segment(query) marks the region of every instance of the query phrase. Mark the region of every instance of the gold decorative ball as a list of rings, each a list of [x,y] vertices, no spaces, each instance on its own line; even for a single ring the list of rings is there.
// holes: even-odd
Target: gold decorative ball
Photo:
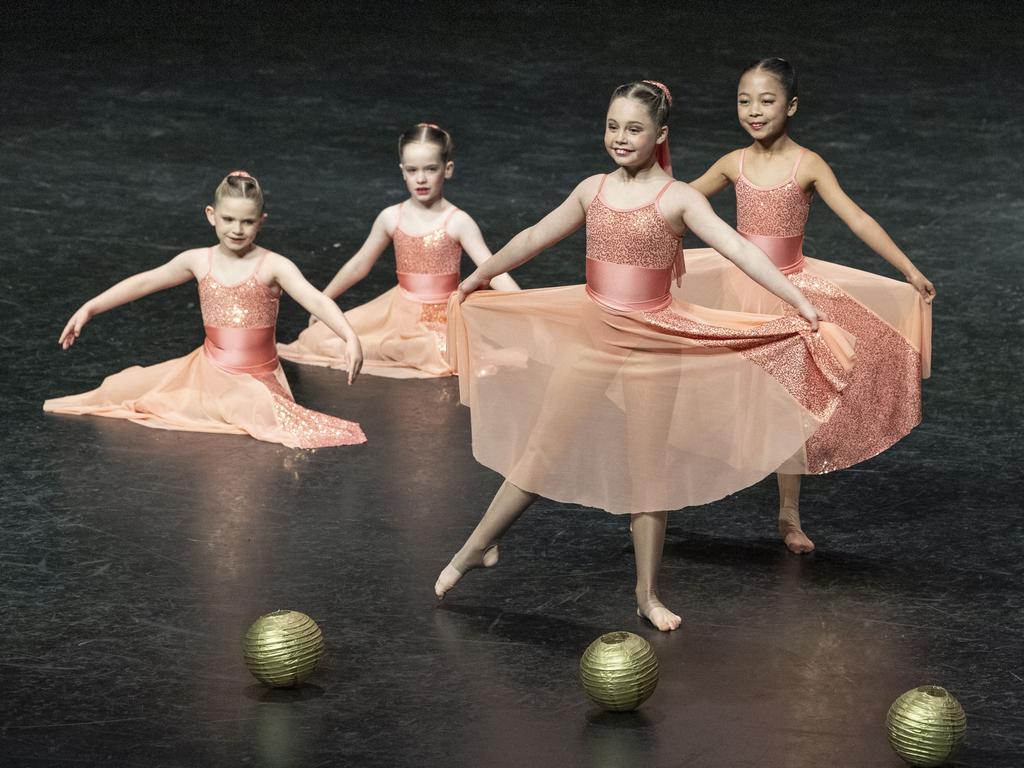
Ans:
[[[957,747],[966,730],[966,717],[960,702],[941,686],[925,685],[908,691],[895,700],[888,711],[887,720],[889,742],[896,753],[910,765],[922,768],[942,765],[948,760]]]
[[[579,670],[581,682],[589,697],[602,708],[609,711],[632,711],[639,707],[654,691],[658,683],[659,663],[650,645],[644,638],[630,632],[618,631],[602,635],[587,648],[580,661]]]
[[[260,617],[251,625],[246,634],[243,649],[246,666],[256,679],[275,688],[291,687],[305,681],[323,658],[324,646],[322,632],[310,617],[300,612],[284,610],[279,610]]]

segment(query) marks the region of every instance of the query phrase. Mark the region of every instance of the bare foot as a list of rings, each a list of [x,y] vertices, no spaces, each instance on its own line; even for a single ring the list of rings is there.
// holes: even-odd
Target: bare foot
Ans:
[[[790,551],[797,554],[809,553],[815,549],[815,545],[803,531],[800,526],[799,517],[797,512],[788,508],[784,508],[779,511],[778,528],[785,544]]]
[[[667,632],[677,629],[681,623],[681,617],[671,611],[656,599],[650,599],[644,604],[639,604],[637,610],[638,617],[644,618],[661,631]]]
[[[435,595],[442,600],[446,593],[451,590],[466,573],[476,568],[483,567],[490,568],[497,564],[499,559],[498,545],[493,545],[484,551],[483,555],[475,562],[469,559],[461,561],[458,553],[441,572],[434,586]]]
[[[815,546],[802,530],[788,532],[784,537],[784,541],[788,549],[792,552],[799,554],[809,553],[814,550]]]

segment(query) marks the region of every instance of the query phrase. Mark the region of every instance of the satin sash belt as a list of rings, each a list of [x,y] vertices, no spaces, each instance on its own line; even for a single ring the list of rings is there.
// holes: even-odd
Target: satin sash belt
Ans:
[[[804,264],[804,256],[802,252],[803,235],[798,235],[787,237],[777,237],[756,235],[740,232],[741,236],[754,244],[764,251],[769,258],[782,273],[788,275],[801,271]]]
[[[432,274],[397,272],[398,281],[400,286],[408,298],[423,303],[446,303],[451,293],[457,290],[459,282],[459,273],[437,274]]]
[[[275,327],[245,328],[205,326],[206,338],[203,346],[206,353],[220,368],[232,373],[245,373],[256,374],[272,372],[276,370],[278,363],[275,340]]]
[[[670,292],[673,268],[654,269],[593,259],[588,257],[586,263],[587,294],[597,303],[616,311],[624,312],[660,310],[670,305],[673,299]]]

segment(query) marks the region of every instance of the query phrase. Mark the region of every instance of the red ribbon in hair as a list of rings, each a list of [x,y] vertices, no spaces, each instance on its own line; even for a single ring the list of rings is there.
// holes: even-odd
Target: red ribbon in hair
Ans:
[[[656,151],[656,161],[671,177],[672,169],[668,138],[666,137],[665,141],[658,145]],[[685,271],[682,248],[680,243],[674,258],[672,273],[677,286],[681,286],[683,275]],[[663,82],[651,80],[643,80],[644,83],[657,87],[663,94],[670,107],[672,106],[672,97],[669,89]]]
[[[655,86],[662,91],[669,105],[672,106],[672,97],[669,88],[663,83],[659,81],[649,80],[643,80],[642,82]]]
[[[672,169],[668,138],[666,137],[665,141],[658,145],[656,151],[656,159],[659,165],[670,175],[672,175]],[[672,97],[670,91],[666,85],[658,81],[650,80],[643,80],[644,83],[657,87],[664,95],[670,107],[672,104]]]

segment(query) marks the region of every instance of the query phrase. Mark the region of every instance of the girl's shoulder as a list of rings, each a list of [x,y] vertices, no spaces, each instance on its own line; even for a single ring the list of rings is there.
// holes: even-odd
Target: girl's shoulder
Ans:
[[[283,261],[291,263],[291,259],[277,252],[269,250],[270,249],[261,248],[259,253],[256,256],[257,261],[262,259],[265,262],[276,262]]]
[[[583,194],[596,195],[599,190],[611,174],[599,173],[590,176],[582,180],[576,187],[576,191]]]
[[[833,175],[830,166],[820,154],[806,147],[800,146],[796,169],[796,180],[801,187],[808,189],[824,177]]]
[[[578,199],[584,209],[588,208],[592,202],[597,196],[606,180],[610,174],[599,173],[588,177],[582,180],[574,189],[572,195]]]
[[[745,152],[745,148],[741,147],[733,150],[720,157],[715,164],[719,172],[733,182],[737,179],[741,171],[742,160]]]
[[[466,226],[475,226],[475,221],[469,213],[460,207],[450,204],[450,207],[444,211],[442,221],[448,232],[453,235],[458,235]]]
[[[176,263],[186,268],[193,273],[197,279],[205,275],[209,270],[213,251],[213,247],[208,246],[188,249],[177,254],[170,262]]]
[[[691,207],[695,201],[704,201],[706,198],[688,183],[675,179],[672,184],[659,195],[658,205],[663,214],[669,216],[681,213]]]
[[[400,219],[401,214],[402,202],[399,202],[382,209],[375,220],[381,224],[389,235],[393,235],[394,231],[397,227]]]
[[[301,271],[294,261],[279,253],[262,248],[260,253],[256,257],[255,273],[260,281],[272,288],[276,285],[280,289],[284,290],[281,281],[297,275],[301,277]]]

